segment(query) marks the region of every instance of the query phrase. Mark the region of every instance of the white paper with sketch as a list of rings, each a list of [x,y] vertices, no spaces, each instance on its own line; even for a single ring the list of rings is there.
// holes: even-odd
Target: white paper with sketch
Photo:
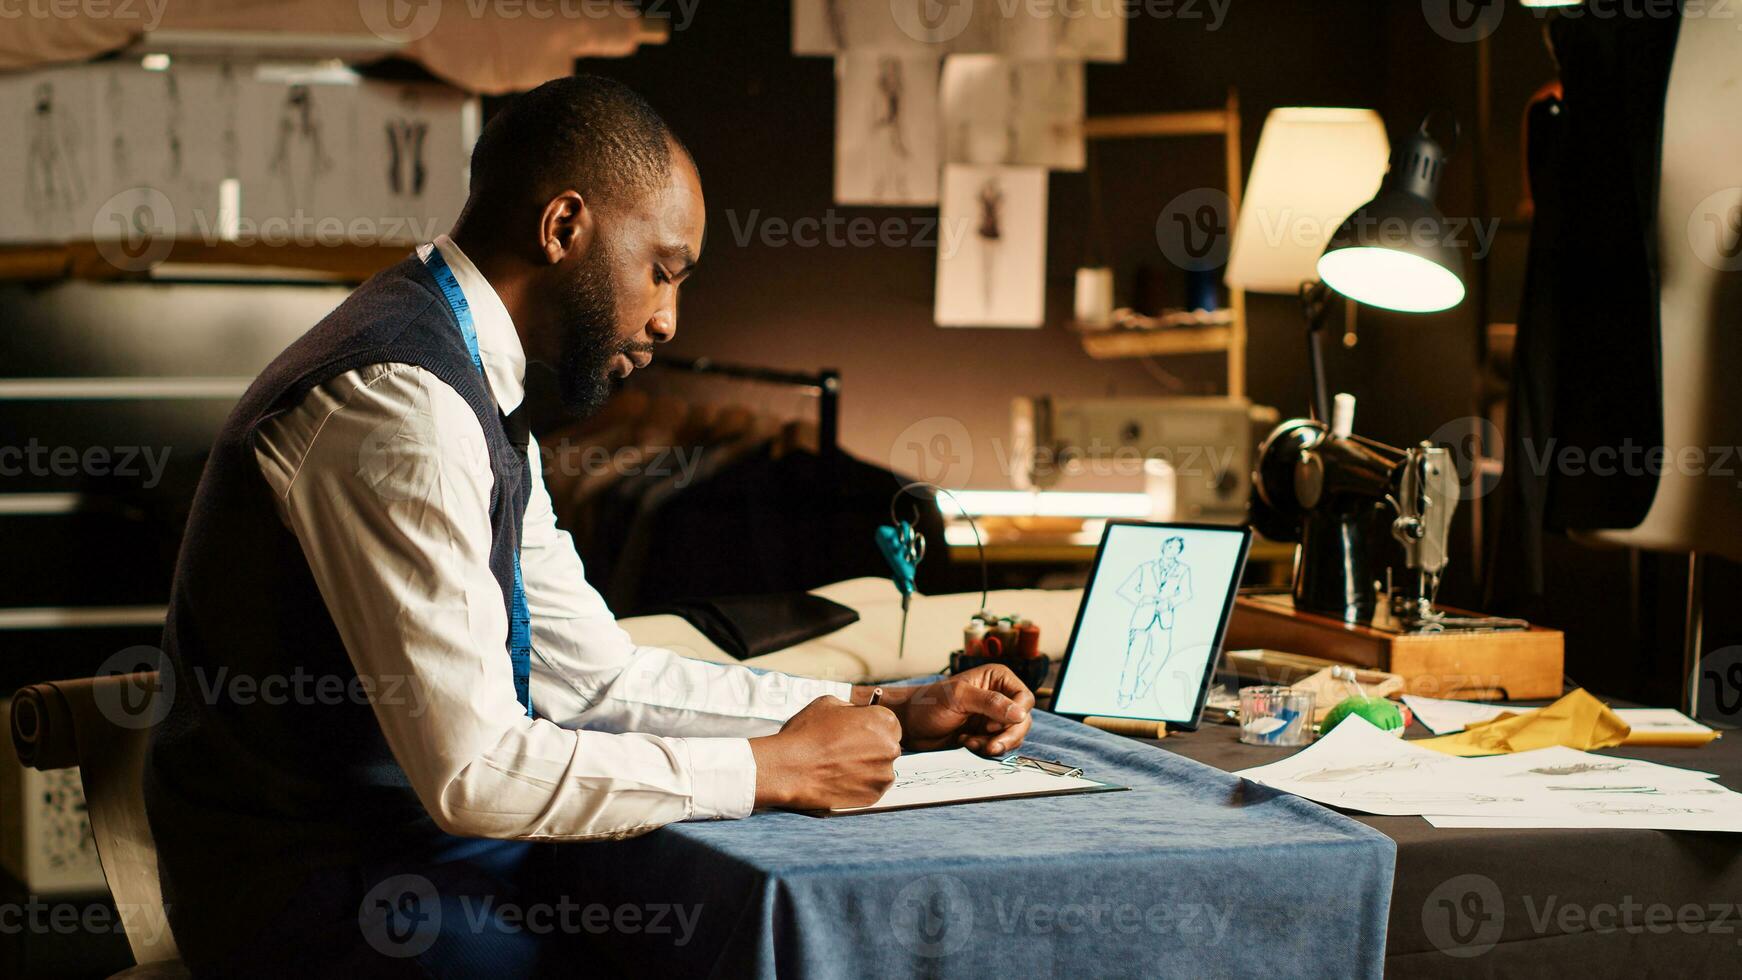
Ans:
[[[1047,229],[1047,170],[1036,167],[948,165],[944,168],[941,196],[939,240],[933,321],[940,326],[967,327],[1041,327],[1045,320],[1045,284]]]
[[[848,205],[934,205],[939,201],[939,124],[938,105],[939,63],[935,57],[909,58],[890,55],[852,53],[839,56],[836,65],[837,88],[835,202]]]
[[[1713,731],[1710,727],[1694,720],[1678,710],[1658,708],[1613,708],[1614,713],[1630,727],[1635,734],[1673,735],[1708,735]]]
[[[1404,704],[1409,707],[1421,724],[1436,735],[1452,734],[1463,730],[1470,725],[1487,721],[1509,713],[1516,714],[1535,709],[1504,706],[1435,698],[1405,694],[1402,698]]]
[[[1322,803],[1390,815],[1410,815],[1424,813],[1420,803],[1408,799],[1390,800],[1387,795],[1403,775],[1417,777],[1431,784],[1440,784],[1440,776],[1452,768],[1455,758],[1399,740],[1358,716],[1350,716],[1308,748],[1276,763],[1234,773],[1239,776]],[[1449,787],[1438,799],[1449,800],[1452,794],[1467,791]],[[1361,803],[1351,802],[1351,796],[1361,797]]]
[[[1714,783],[1708,773],[1557,747],[1478,759],[1452,757],[1397,741],[1360,718],[1350,718],[1308,749],[1282,762],[1237,773],[1245,778],[1325,804],[1384,815],[1432,815],[1436,826],[1438,817],[1460,816],[1496,822],[1458,826],[1646,827],[1742,831],[1742,796]]]
[[[866,806],[812,812],[822,815],[865,813],[1025,796],[1052,795],[1118,790],[1124,788],[1080,777],[1063,776],[982,757],[963,749],[909,754],[896,759],[895,765],[896,781],[877,803]]]
[[[1083,62],[1067,61],[1016,61],[990,55],[953,55],[945,60],[939,96],[944,129],[944,158],[946,162],[986,164],[1028,164],[1060,170],[1082,170],[1085,164],[1085,148],[1082,124],[1086,109]]]

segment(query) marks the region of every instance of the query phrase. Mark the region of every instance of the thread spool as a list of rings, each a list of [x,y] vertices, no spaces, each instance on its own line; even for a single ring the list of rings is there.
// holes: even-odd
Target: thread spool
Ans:
[[[1113,305],[1114,279],[1112,269],[1104,267],[1081,267],[1076,272],[1076,284],[1074,302],[1074,318],[1082,329],[1105,329],[1111,325]]]

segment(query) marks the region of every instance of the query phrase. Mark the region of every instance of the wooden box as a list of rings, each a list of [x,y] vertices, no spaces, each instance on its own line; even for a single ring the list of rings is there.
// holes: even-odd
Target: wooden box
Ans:
[[[1297,653],[1390,672],[1403,676],[1407,693],[1436,697],[1483,700],[1511,700],[1557,698],[1562,692],[1565,636],[1559,631],[1535,626],[1523,631],[1407,633],[1295,610],[1289,595],[1240,595],[1229,625],[1224,648],[1232,650],[1259,648]]]

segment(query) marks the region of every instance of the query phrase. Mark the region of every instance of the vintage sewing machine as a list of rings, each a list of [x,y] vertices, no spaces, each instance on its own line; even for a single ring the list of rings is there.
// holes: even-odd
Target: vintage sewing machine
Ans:
[[[1465,697],[1503,694],[1512,698],[1559,696],[1562,678],[1562,634],[1520,620],[1478,615],[1439,606],[1435,600],[1448,559],[1451,522],[1460,498],[1459,476],[1449,450],[1427,443],[1400,449],[1350,433],[1347,425],[1300,418],[1280,424],[1260,447],[1253,475],[1249,518],[1255,529],[1272,540],[1299,541],[1291,594],[1242,596],[1230,625],[1228,648],[1276,648],[1403,674],[1412,693]]]

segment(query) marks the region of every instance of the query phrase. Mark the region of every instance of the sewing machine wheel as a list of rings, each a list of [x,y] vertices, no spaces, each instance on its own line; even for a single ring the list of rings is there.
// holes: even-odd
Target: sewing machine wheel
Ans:
[[[1249,502],[1249,522],[1262,536],[1275,541],[1296,541],[1300,539],[1302,518],[1306,510],[1296,494],[1296,472],[1303,453],[1319,443],[1329,430],[1323,423],[1307,419],[1295,419],[1284,422],[1271,432],[1259,450],[1252,481],[1252,490]]]

